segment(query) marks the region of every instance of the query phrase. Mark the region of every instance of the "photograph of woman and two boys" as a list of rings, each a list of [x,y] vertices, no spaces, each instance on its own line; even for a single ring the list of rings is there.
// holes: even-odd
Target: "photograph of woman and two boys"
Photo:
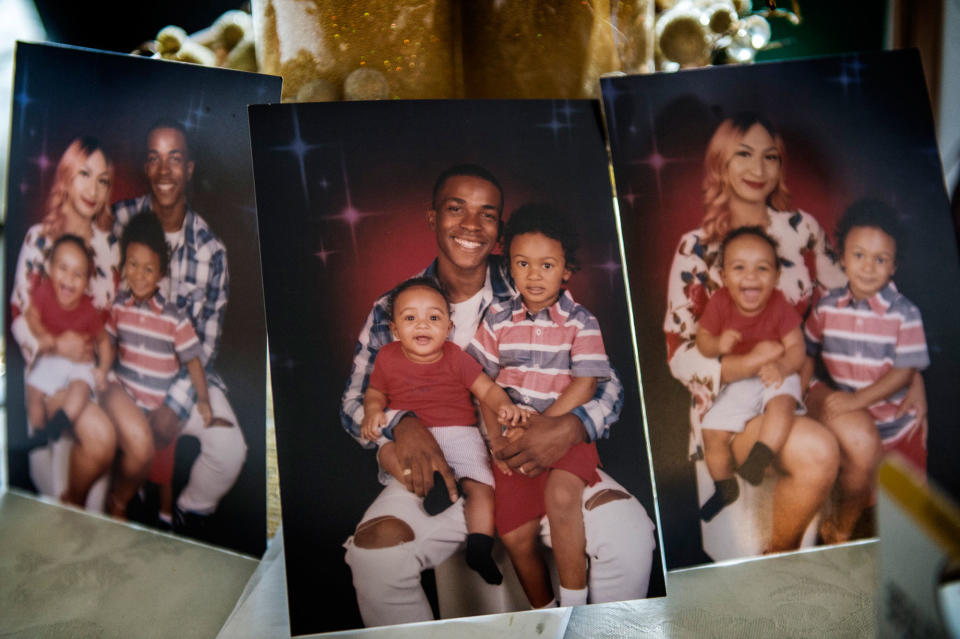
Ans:
[[[882,457],[893,450],[955,495],[960,485],[950,454],[958,438],[948,396],[960,375],[954,354],[960,345],[950,324],[958,306],[957,253],[927,95],[915,51],[856,55],[665,76],[604,80],[605,104],[638,334],[662,330],[665,339],[640,343],[638,351],[659,494],[667,569],[874,536],[875,474]]]

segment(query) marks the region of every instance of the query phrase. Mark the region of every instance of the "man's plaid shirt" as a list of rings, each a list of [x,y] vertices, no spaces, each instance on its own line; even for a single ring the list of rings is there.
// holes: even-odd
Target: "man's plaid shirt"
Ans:
[[[393,340],[386,311],[388,293],[383,295],[376,301],[363,326],[355,349],[351,372],[342,399],[340,414],[343,428],[363,446],[369,448],[393,439],[393,429],[407,411],[386,410],[388,423],[379,442],[370,442],[361,436],[361,425],[363,414],[363,400],[377,353],[382,346]],[[598,384],[594,399],[572,411],[583,423],[590,441],[609,436],[609,428],[619,417],[623,402],[623,388],[618,376],[611,366],[611,377]],[[481,318],[492,302],[507,302],[517,295],[509,277],[507,261],[498,255],[490,255],[488,265],[493,299],[482,301],[480,311]],[[424,276],[437,279],[437,260],[427,268],[413,277]]]
[[[215,384],[226,392],[226,387],[213,368],[218,348],[229,292],[229,279],[226,250],[219,238],[212,232],[204,220],[188,206],[184,221],[182,241],[176,246],[171,246],[170,272],[159,285],[167,298],[190,317],[202,346],[201,360],[205,367],[209,384]],[[185,367],[181,367],[181,371],[171,385],[164,403],[174,411],[182,420],[187,418],[196,403],[196,393]],[[134,215],[151,210],[149,194],[138,198],[116,203],[113,207],[115,219],[113,232],[119,239],[125,226]]]

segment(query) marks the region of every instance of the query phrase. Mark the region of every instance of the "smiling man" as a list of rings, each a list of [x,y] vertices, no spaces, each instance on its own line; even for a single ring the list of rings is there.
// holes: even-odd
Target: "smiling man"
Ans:
[[[358,338],[352,372],[342,399],[341,418],[343,427],[366,448],[393,442],[402,467],[401,479],[380,477],[385,486],[345,544],[364,625],[373,626],[433,619],[431,608],[420,584],[420,571],[437,566],[465,545],[467,534],[462,500],[457,500],[456,481],[436,441],[414,414],[388,409],[382,437],[374,443],[361,437],[363,393],[368,384],[378,350],[392,340],[384,295],[376,302]],[[450,167],[437,178],[426,220],[436,235],[438,257],[419,275],[435,278],[450,297],[455,328],[452,340],[463,348],[471,341],[485,312],[492,302],[509,300],[516,295],[505,259],[492,253],[500,236],[504,202],[502,189],[492,173],[476,164]],[[653,525],[640,503],[601,470],[601,481],[584,491],[583,507],[592,602],[634,599],[646,596],[654,548]],[[533,477],[543,472],[577,443],[603,437],[618,417],[624,394],[616,374],[599,385],[593,400],[562,417],[531,416],[522,436],[511,442],[502,437],[490,442],[493,454],[519,472]],[[440,473],[453,505],[436,516],[427,516],[420,499],[434,488],[434,472]],[[548,530],[540,531],[549,544]]]
[[[185,366],[170,387],[163,405],[150,413],[149,419],[158,447],[173,441],[181,434],[194,436],[200,441],[201,450],[191,470],[189,481],[180,494],[174,513],[174,530],[202,538],[209,516],[215,512],[220,500],[235,483],[245,460],[246,446],[234,413],[226,397],[226,387],[213,368],[218,348],[228,296],[229,277],[225,247],[205,222],[188,204],[187,190],[195,168],[185,131],[179,122],[163,119],[148,129],[144,170],[150,185],[150,194],[114,204],[114,233],[120,238],[124,226],[134,215],[152,210],[161,221],[171,253],[168,276],[159,285],[165,297],[188,314],[202,346],[202,360],[207,376],[213,419],[207,427],[196,408],[196,394]]]

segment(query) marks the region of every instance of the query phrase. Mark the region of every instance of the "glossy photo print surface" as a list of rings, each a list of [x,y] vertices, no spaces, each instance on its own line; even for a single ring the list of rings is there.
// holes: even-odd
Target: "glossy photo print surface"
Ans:
[[[958,443],[956,412],[951,397],[960,378],[960,339],[953,321],[960,307],[957,248],[918,54],[904,51],[602,80],[602,92],[617,192],[668,569],[855,540],[874,536],[875,471],[883,454],[895,449],[956,494],[960,485],[952,454]]]
[[[16,52],[6,226],[7,436],[10,486],[256,556],[265,549],[265,330],[246,104],[279,99],[280,79],[58,46],[19,43]]]
[[[456,102],[434,101],[253,106],[250,111],[276,414],[291,629],[295,634],[530,609],[502,542],[487,550],[494,527],[514,543],[533,600],[545,605],[559,590],[544,579],[541,558],[564,554],[544,552],[545,511],[570,513],[571,521],[552,525],[552,544],[567,550],[564,578],[593,603],[664,595],[653,499],[599,108],[594,102]],[[433,474],[412,460],[420,449],[433,451],[429,467],[454,465],[465,497],[450,505],[441,490],[422,499],[406,488],[422,489]],[[492,411],[489,444],[516,466],[509,476],[497,469],[498,497],[493,497],[490,461],[471,396],[477,394]],[[498,420],[522,409],[535,411],[525,423],[501,436]],[[383,294],[426,270],[427,279],[398,294],[390,312]],[[516,253],[512,271],[498,240],[505,223]]]

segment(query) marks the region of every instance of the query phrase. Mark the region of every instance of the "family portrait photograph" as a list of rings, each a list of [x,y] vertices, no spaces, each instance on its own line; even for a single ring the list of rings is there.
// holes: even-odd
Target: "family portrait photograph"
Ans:
[[[960,336],[954,328],[960,302],[957,248],[928,96],[917,51],[905,50],[601,80],[601,90],[616,187],[667,566],[668,570],[875,537],[876,471],[885,455],[895,454],[954,495],[960,494],[960,476],[952,456],[960,440],[952,397],[960,380]]]
[[[279,100],[280,78],[59,46],[18,43],[16,48],[5,239],[7,456],[10,486],[67,504],[259,557],[266,546],[266,336],[246,104]]]
[[[250,115],[275,410],[291,632],[298,634],[663,596],[665,587],[654,499],[600,108],[593,101],[425,101],[252,105]]]

